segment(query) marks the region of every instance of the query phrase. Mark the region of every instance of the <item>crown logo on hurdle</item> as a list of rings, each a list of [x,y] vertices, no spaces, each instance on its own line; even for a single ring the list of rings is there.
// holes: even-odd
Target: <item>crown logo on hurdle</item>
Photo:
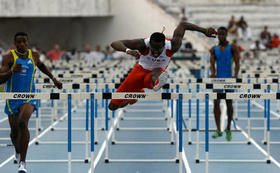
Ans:
[[[240,94],[240,96],[238,97],[243,98],[261,98],[261,94]]]
[[[14,93],[13,98],[22,98],[31,99],[35,97],[35,94],[15,94]]]
[[[56,88],[56,86],[54,85],[43,85],[43,88]]]
[[[224,85],[224,88],[227,89],[237,89],[241,88],[241,85],[235,85],[229,84],[231,85]]]
[[[146,96],[146,94],[125,94],[125,98],[145,98]]]

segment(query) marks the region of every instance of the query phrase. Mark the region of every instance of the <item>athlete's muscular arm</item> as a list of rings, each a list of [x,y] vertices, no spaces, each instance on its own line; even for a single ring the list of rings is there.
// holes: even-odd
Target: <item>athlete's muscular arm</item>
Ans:
[[[215,37],[215,36],[217,33],[214,28],[203,28],[193,24],[185,22],[181,22],[174,31],[172,41],[171,39],[172,48],[172,52],[174,53],[178,51],[182,43],[183,38],[186,30],[195,31],[197,31],[203,33],[208,37]]]
[[[10,68],[14,62],[13,63],[14,59],[11,53],[8,54],[3,56],[2,67],[1,65],[0,72],[0,84],[5,83],[12,75],[12,74],[21,70],[21,64],[16,64],[14,68],[12,69],[10,69]]]
[[[234,78],[237,78],[238,76],[239,71],[240,67],[240,54],[239,50],[237,46],[233,44],[231,48],[232,53],[234,58],[235,65],[235,69]]]
[[[124,40],[114,41],[111,45],[115,50],[125,52],[129,54],[138,58],[140,57],[140,56],[139,52],[143,52],[146,48],[146,47],[145,43],[143,39],[136,39],[132,40]],[[129,50],[126,52],[127,48],[132,50]]]
[[[62,83],[57,80],[52,74],[45,64],[42,62],[41,61],[39,57],[40,57],[39,53],[37,52],[32,52],[32,54],[34,58],[36,65],[40,70],[41,71],[48,76],[49,76],[50,80],[51,78],[57,88],[60,89],[62,89]]]
[[[216,70],[215,66],[216,60],[214,50],[215,50],[213,46],[210,51],[210,70],[211,72],[210,76],[211,78],[215,78],[216,76]]]

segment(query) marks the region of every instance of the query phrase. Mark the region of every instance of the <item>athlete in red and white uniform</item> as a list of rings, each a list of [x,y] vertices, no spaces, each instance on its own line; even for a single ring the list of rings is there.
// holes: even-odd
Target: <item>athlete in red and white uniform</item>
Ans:
[[[193,24],[185,22],[181,22],[174,31],[172,39],[166,39],[163,33],[156,32],[151,35],[150,38],[145,39],[123,40],[113,42],[111,45],[115,50],[125,52],[140,59],[139,61],[118,89],[117,92],[144,92],[144,88],[152,89],[155,91],[159,90],[165,83],[167,79],[168,75],[165,71],[168,66],[170,61],[173,54],[178,51],[182,43],[183,38],[186,30],[197,31],[203,33],[209,37],[215,37],[216,33],[215,29],[211,28],[203,28]],[[112,99],[109,105],[109,110],[115,110],[123,107],[129,104],[133,104],[137,102],[137,100],[132,100]]]

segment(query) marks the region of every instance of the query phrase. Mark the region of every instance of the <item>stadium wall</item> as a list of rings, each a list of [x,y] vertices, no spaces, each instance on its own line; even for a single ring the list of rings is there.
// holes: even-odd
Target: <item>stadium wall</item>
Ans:
[[[6,43],[6,47],[12,43],[14,33],[18,31],[24,31],[30,34],[30,45],[36,45],[45,50],[51,49],[55,43],[59,43],[65,49],[77,48],[79,50],[83,50],[86,43],[90,43],[93,47],[99,43],[102,47],[109,44],[114,40],[123,39],[143,38],[148,37],[152,33],[156,31],[162,32],[163,25],[166,29],[165,35],[172,36],[173,31],[179,22],[176,19],[169,15],[157,5],[147,0],[111,0],[111,8],[110,15],[101,17],[31,17],[20,17],[12,18],[10,17],[0,18],[0,40]],[[191,40],[196,40],[196,48],[203,49],[203,44],[200,44],[200,40],[194,34],[190,33],[185,35]]]

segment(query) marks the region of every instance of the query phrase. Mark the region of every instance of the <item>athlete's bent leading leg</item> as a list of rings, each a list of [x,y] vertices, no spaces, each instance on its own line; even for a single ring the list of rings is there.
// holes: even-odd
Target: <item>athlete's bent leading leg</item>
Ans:
[[[110,109],[108,110],[114,111],[120,108],[122,108],[128,105],[129,103],[129,99],[125,104],[121,105],[114,104],[111,100],[108,107]]]
[[[166,72],[161,68],[156,68],[152,70],[151,76],[151,80],[153,85],[153,89],[154,91],[158,91],[166,82],[168,78],[168,76],[167,72]]]
[[[144,69],[139,65],[137,64],[129,74],[122,84],[119,87],[116,92],[144,92],[143,88],[144,88],[143,80],[145,75],[151,72],[149,71]],[[108,108],[113,111],[117,110],[118,108],[122,108],[128,105],[129,104],[133,104],[137,101],[135,100],[117,99],[112,99],[109,104]]]

